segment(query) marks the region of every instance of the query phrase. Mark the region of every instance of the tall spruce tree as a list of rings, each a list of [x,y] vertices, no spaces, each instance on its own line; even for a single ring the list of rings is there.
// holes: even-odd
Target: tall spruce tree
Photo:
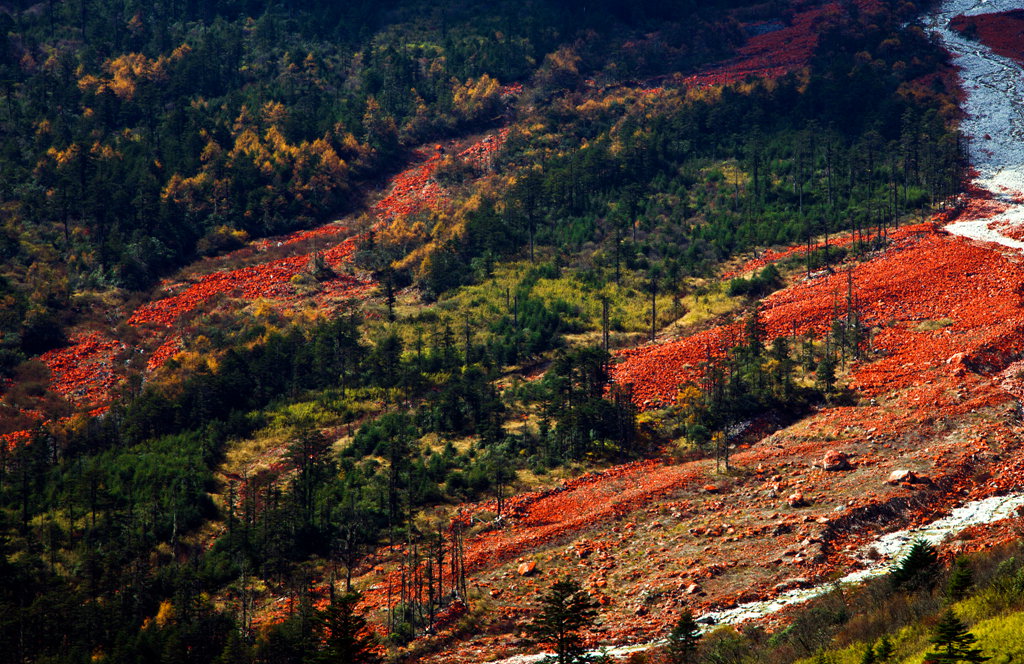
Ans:
[[[588,661],[580,632],[592,624],[596,615],[596,605],[581,588],[578,582],[568,577],[554,583],[542,600],[542,609],[531,624],[527,626],[527,630],[539,643],[553,647],[557,664],[571,664]]]
[[[900,559],[894,567],[890,574],[890,581],[895,589],[912,591],[932,588],[935,584],[939,566],[937,553],[934,547],[923,540],[918,540],[912,546],[905,556]]]
[[[361,596],[359,593],[352,592],[334,596],[330,604],[316,614],[316,629],[319,643],[310,661],[316,664],[376,664],[382,660],[373,650],[373,643],[365,631],[366,620],[356,609]]]
[[[952,610],[947,610],[936,627],[935,635],[930,642],[936,646],[936,650],[925,654],[924,664],[955,664],[962,662],[977,664],[987,661],[990,657],[983,655],[981,649],[973,647],[976,642],[976,637],[968,631],[967,627],[955,614]]]
[[[954,563],[945,589],[947,598],[951,601],[959,601],[965,598],[974,582],[973,577],[973,573],[965,558],[958,558]]]
[[[701,636],[699,627],[691,611],[687,609],[682,612],[675,626],[667,637],[668,644],[666,650],[670,664],[694,664],[697,660],[697,647]]]
[[[874,650],[874,657],[876,662],[884,663],[889,661],[895,653],[895,648],[888,636],[883,636]]]

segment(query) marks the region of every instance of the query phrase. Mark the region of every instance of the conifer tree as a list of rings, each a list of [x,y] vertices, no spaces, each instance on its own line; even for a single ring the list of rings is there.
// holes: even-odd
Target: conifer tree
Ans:
[[[587,661],[580,631],[591,625],[596,615],[596,604],[592,602],[576,581],[567,577],[554,583],[542,600],[543,608],[526,630],[540,643],[554,647],[556,664],[573,664]]]
[[[700,629],[690,610],[684,610],[680,616],[675,626],[667,637],[668,645],[666,649],[670,664],[694,664],[697,660],[697,647],[700,637]]]
[[[984,656],[981,649],[973,647],[976,641],[976,637],[968,631],[967,627],[955,614],[952,610],[948,610],[944,615],[936,627],[935,634],[931,641],[936,646],[936,650],[925,655],[924,664],[955,664],[961,662],[967,662],[977,664],[987,661],[990,657]]]
[[[973,573],[966,560],[962,558],[958,558],[955,562],[946,586],[946,595],[950,601],[958,601],[964,598],[973,585]]]
[[[816,664],[835,664],[835,660],[833,656],[825,650],[821,648],[817,653],[813,661]]]
[[[875,661],[881,663],[889,661],[895,653],[895,649],[891,641],[888,636],[883,636],[874,650]]]
[[[316,663],[375,664],[380,662],[380,658],[372,649],[372,642],[365,632],[366,620],[356,609],[361,595],[355,592],[334,596],[330,604],[317,614],[316,621],[317,634],[320,638],[320,642],[312,661]]]
[[[935,548],[924,540],[917,540],[906,555],[898,561],[890,574],[890,580],[894,588],[901,590],[910,590],[929,589],[934,586],[936,574],[938,570],[938,556]]]

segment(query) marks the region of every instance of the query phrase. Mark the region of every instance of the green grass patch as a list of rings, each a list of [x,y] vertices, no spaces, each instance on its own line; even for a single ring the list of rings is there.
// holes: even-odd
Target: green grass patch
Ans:
[[[936,331],[953,325],[955,321],[949,318],[943,318],[939,319],[921,321],[915,328],[916,331],[924,332],[931,331]]]

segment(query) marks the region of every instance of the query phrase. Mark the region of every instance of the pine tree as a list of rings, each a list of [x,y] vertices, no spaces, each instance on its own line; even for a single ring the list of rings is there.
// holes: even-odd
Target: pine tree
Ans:
[[[292,483],[293,493],[307,524],[313,521],[315,503],[315,495],[318,489],[330,475],[333,464],[330,452],[331,441],[319,430],[305,425],[299,430],[294,441],[290,443],[287,449],[287,457],[293,468],[297,471]]]
[[[667,637],[668,644],[666,649],[668,656],[669,664],[694,664],[697,660],[697,644],[701,636],[699,626],[690,610],[684,610],[680,616],[675,626]]]
[[[875,661],[881,663],[889,661],[895,653],[895,649],[891,641],[888,636],[883,636],[874,650]]]
[[[565,578],[554,583],[542,600],[543,608],[526,630],[540,643],[553,646],[557,664],[573,664],[587,661],[580,631],[591,625],[596,615],[596,604],[592,602],[576,581],[570,578]]]
[[[250,649],[245,643],[237,630],[232,630],[228,635],[223,651],[218,658],[214,660],[214,664],[244,664],[252,659],[252,654]]]
[[[925,655],[924,664],[955,664],[959,662],[968,662],[974,664],[979,664],[991,658],[983,655],[981,649],[972,647],[976,641],[976,637],[968,631],[967,627],[952,611],[948,609],[936,627],[935,634],[931,641],[936,646],[936,650]]]
[[[874,664],[878,661],[875,649],[875,645],[872,641],[866,648],[861,660],[860,664]]]
[[[372,642],[365,632],[366,620],[356,609],[361,597],[359,593],[346,593],[332,597],[331,603],[317,614],[316,623],[319,644],[311,661],[320,664],[336,663],[357,664],[377,664],[381,659],[372,649]]]
[[[923,540],[917,540],[906,555],[897,562],[890,574],[890,580],[894,588],[901,590],[913,590],[928,589],[934,586],[938,569],[938,555],[934,547]]]
[[[972,571],[964,558],[958,558],[955,562],[946,586],[946,594],[950,601],[958,601],[964,598],[974,583]]]
[[[817,381],[819,389],[826,394],[830,394],[834,391],[836,382],[836,362],[830,351],[826,348],[825,354],[816,367]]]

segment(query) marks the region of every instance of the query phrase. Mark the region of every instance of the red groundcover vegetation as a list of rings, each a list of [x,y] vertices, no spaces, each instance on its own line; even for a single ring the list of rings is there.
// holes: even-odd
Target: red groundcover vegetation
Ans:
[[[208,259],[205,265],[212,261],[241,259],[256,263],[235,269],[213,271],[199,277],[188,276],[164,282],[163,289],[168,295],[139,306],[126,321],[143,332],[141,345],[135,348],[96,332],[73,333],[68,346],[46,353],[39,358],[51,372],[50,389],[76,406],[90,410],[108,405],[131,357],[152,348],[145,368],[155,371],[182,350],[188,315],[208,311],[224,299],[250,301],[262,299],[284,306],[300,306],[306,302],[322,310],[335,310],[372,294],[377,284],[352,266],[352,257],[363,236],[342,223],[331,223],[309,230],[299,231],[283,237],[258,240],[219,259]],[[380,223],[399,215],[439,209],[448,204],[451,194],[432,178],[449,152],[475,168],[486,169],[508,135],[506,128],[468,144],[452,143],[419,151],[419,162],[390,178],[383,197],[371,208]],[[311,268],[316,253],[335,275],[319,284],[310,296],[293,279]],[[10,446],[29,438],[30,432],[21,431],[0,436],[0,443]],[[278,254],[294,244],[299,250],[294,255],[260,261],[259,256],[272,250]],[[43,420],[43,413],[23,411],[30,419]],[[515,95],[519,89],[510,86],[505,93]]]
[[[816,6],[804,7],[795,12],[788,24],[771,25],[768,30],[750,37],[733,58],[687,78],[685,82],[689,86],[724,85],[741,81],[750,76],[758,78],[778,78],[803,67],[808,63],[817,45],[820,23],[839,12],[839,3],[831,2]],[[877,0],[860,0],[856,3],[862,11],[870,11],[878,6]]]
[[[845,267],[834,274],[806,280],[765,298],[761,310],[768,338],[784,335],[827,332],[835,316],[836,302],[846,298],[849,270],[861,320],[872,332],[867,358],[853,367],[852,386],[861,393],[871,395],[916,384],[925,372],[941,366],[948,374],[963,371],[963,365],[1006,365],[1012,356],[1024,351],[1018,285],[1024,276],[1019,260],[987,246],[949,235],[930,223],[898,229],[889,235],[893,245],[882,257]],[[699,378],[698,364],[728,347],[737,338],[738,328],[734,324],[663,344],[621,352],[624,361],[613,369],[616,381],[633,384],[638,405],[644,407],[672,401],[681,383]],[[937,330],[923,324],[929,321],[943,321]]]
[[[813,243],[809,247],[805,245],[788,247],[783,249],[769,249],[763,252],[757,257],[746,262],[738,269],[725,272],[721,275],[721,279],[729,279],[761,269],[770,264],[777,263],[786,259],[805,255],[809,251],[814,252],[826,248],[841,248],[857,242],[869,242],[878,235],[874,233],[851,232],[833,237],[825,241]]]
[[[1015,9],[1007,12],[986,14],[974,16],[956,16],[950,23],[950,27],[970,37],[975,37],[998,54],[1024,63],[1024,9]]]
[[[290,280],[308,267],[312,259],[312,254],[301,254],[235,270],[208,274],[179,294],[144,305],[129,318],[128,323],[135,326],[152,325],[171,327],[183,315],[199,308],[217,295],[228,295],[250,300],[265,298],[284,300],[295,297],[297,292]],[[322,253],[328,267],[339,268],[348,261],[356,245],[355,238],[349,238]],[[363,293],[367,284],[351,277],[339,276],[352,290],[353,297]]]
[[[129,351],[129,347],[118,341],[108,338],[96,332],[72,336],[70,346],[45,353],[39,358],[51,372],[50,388],[73,403],[86,406],[102,404],[108,400],[112,389],[118,384],[120,377],[118,371]]]

